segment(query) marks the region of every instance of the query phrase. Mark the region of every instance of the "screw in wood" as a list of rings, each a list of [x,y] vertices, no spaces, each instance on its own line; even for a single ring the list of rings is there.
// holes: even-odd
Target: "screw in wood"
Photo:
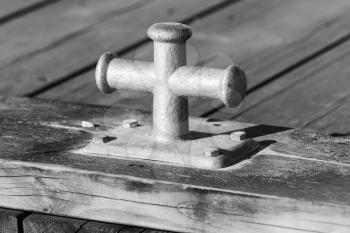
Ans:
[[[123,120],[122,125],[124,128],[134,128],[138,127],[138,121],[135,119],[125,119],[127,120]]]
[[[247,138],[246,132],[242,131],[234,131],[236,132],[232,132],[230,135],[231,140],[236,141],[246,140]]]
[[[215,157],[219,155],[220,155],[220,148],[216,147],[209,147],[204,150],[204,155],[208,156],[209,157]]]

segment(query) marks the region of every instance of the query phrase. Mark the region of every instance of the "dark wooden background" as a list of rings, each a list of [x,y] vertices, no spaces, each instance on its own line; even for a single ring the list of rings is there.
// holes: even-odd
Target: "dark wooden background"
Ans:
[[[189,64],[223,68],[233,62],[240,65],[246,70],[249,86],[248,95],[244,103],[237,109],[227,109],[217,101],[201,99],[190,99],[191,115],[293,127],[311,128],[339,135],[349,135],[350,128],[350,0],[344,0],[189,0],[98,0],[1,0],[0,5],[0,94],[60,100],[75,102],[150,110],[152,97],[141,93],[122,91],[109,95],[100,94],[94,82],[94,67],[99,56],[106,51],[113,51],[124,58],[152,61],[152,44],[146,36],[146,30],[152,23],[164,21],[176,21],[186,23],[192,27],[194,36],[189,40],[188,53]],[[34,232],[42,222],[49,222],[49,226],[61,226],[63,232],[98,232],[82,230],[92,224],[85,221],[38,215],[15,211],[3,211],[2,217],[17,222],[17,227],[24,223],[28,232]],[[109,230],[104,232],[147,232],[142,228],[123,227],[115,225],[116,230]]]

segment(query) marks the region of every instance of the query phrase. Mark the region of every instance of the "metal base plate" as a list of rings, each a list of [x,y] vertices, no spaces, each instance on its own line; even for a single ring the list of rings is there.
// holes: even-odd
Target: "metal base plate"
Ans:
[[[135,128],[123,128],[122,125],[117,126],[110,130],[108,136],[111,139],[104,141],[95,139],[103,137],[99,132],[94,131],[95,140],[82,149],[79,149],[78,153],[112,156],[121,157],[131,159],[140,159],[170,163],[181,165],[216,169],[229,166],[240,160],[244,157],[252,154],[259,147],[258,143],[251,139],[240,141],[235,141],[230,138],[231,130],[224,133],[217,133],[219,127],[227,129],[231,122],[220,122],[220,124],[214,124],[205,120],[199,119],[191,119],[190,124],[192,127],[190,136],[188,140],[176,141],[165,143],[157,142],[152,136],[152,128],[148,125],[140,125]],[[220,148],[218,155],[209,156],[204,153],[206,148],[215,147]]]

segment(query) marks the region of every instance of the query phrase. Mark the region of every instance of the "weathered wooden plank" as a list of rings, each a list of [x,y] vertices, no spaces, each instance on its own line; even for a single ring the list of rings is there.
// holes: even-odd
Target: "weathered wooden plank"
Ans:
[[[7,209],[0,208],[0,232],[3,233],[19,233],[21,232],[22,220],[25,215],[26,217],[26,213],[23,211]],[[6,184],[9,185],[11,184]]]
[[[104,223],[100,222],[88,221],[89,222],[85,223],[77,233],[118,233],[125,227],[124,225],[112,224]],[[143,228],[138,228],[141,229]]]
[[[350,100],[349,95],[341,100],[337,101],[337,102],[332,110],[318,118],[312,120],[308,122],[307,127],[315,129],[321,129],[327,132],[334,133],[332,134],[340,136],[343,135],[350,135],[350,131],[349,127],[350,123],[350,107],[349,102]]]
[[[143,228],[135,227],[134,227],[129,226],[124,228],[119,232],[122,233],[139,233],[144,232],[144,229]]]
[[[31,214],[23,220],[23,232],[26,233],[76,233],[82,226],[87,221],[77,219],[60,217],[40,214]]]
[[[299,1],[282,1],[270,0],[268,1],[243,1],[230,6],[220,12],[196,21],[192,27],[194,32],[193,37],[189,42],[189,64],[198,63],[222,68],[233,61],[243,65],[247,72],[249,87],[253,88],[258,85],[265,82],[278,73],[292,67],[299,62],[315,54],[349,34],[348,25],[350,21],[347,11],[347,2],[339,2],[338,7],[329,2]],[[140,93],[121,91],[112,95],[106,95],[100,94],[95,86],[93,70],[82,74],[71,80],[45,92],[39,96],[46,98],[59,99],[79,102],[131,107],[150,110],[151,105],[151,96]],[[201,99],[192,101],[190,109],[193,115],[200,115],[221,104],[216,101],[205,101]],[[125,56],[139,60],[152,60],[152,45],[151,44],[136,49]]]
[[[275,81],[251,93],[242,107],[240,112],[233,114],[225,109],[213,115],[214,118],[236,119],[240,121],[280,125],[291,127],[304,127],[325,130],[331,133],[350,133],[350,125],[348,120],[349,112],[348,110],[350,95],[349,89],[350,83],[349,75],[350,69],[348,65],[350,61],[350,41],[346,41],[327,53],[307,63],[295,71],[283,76]]]
[[[42,214],[32,214],[25,219],[24,232],[33,232],[37,233],[42,232],[48,233],[52,232],[57,233],[61,232],[88,233],[139,233],[143,232],[152,233],[166,233],[165,231],[161,231],[129,226],[99,222],[91,221],[87,221],[71,218],[67,218],[55,216],[46,215]],[[1,217],[3,213],[4,214],[14,216],[18,216],[17,212],[22,214],[24,213],[19,211],[15,211],[9,212],[7,209],[6,212],[1,212]],[[17,231],[12,231],[10,230],[6,231],[4,230],[0,232],[9,233],[13,232],[17,233]],[[1,227],[5,227],[8,225],[1,225]],[[10,229],[8,228],[2,228],[5,229]]]
[[[83,155],[69,150],[91,143],[91,134],[78,128],[82,120],[88,120],[98,124],[105,130],[131,114],[139,119],[142,124],[149,124],[149,116],[139,111],[133,112],[129,110],[105,108],[25,99],[2,99],[0,117],[1,121],[0,166],[0,205],[61,215],[125,224],[131,223],[142,226],[159,229],[189,232],[267,232],[275,231],[292,232],[302,232],[315,231],[320,232],[349,231],[350,225],[346,223],[350,215],[349,183],[350,175],[349,137],[336,138],[305,130],[288,130],[276,127],[238,123],[213,122],[209,130],[213,133],[225,132],[244,128],[249,137],[258,140],[265,149],[236,165],[222,170],[197,169],[140,161],[125,160],[111,157]],[[13,182],[13,189],[7,189],[2,186],[4,182]]]
[[[16,14],[17,15],[19,11],[27,10],[45,2],[49,2],[51,0],[2,0],[0,4],[0,22],[7,21],[9,17],[14,18],[10,16],[14,14]]]
[[[17,37],[11,42],[4,43],[0,48],[1,56],[6,56],[6,60],[12,60],[11,64],[0,67],[1,81],[0,89],[3,94],[12,94],[23,95],[32,93],[79,70],[83,70],[97,59],[100,54],[107,50],[122,50],[146,40],[145,29],[155,22],[167,20],[180,21],[209,10],[214,7],[232,3],[229,1],[218,0],[172,1],[168,0],[144,1],[139,0],[131,1],[119,1],[109,0],[109,4],[86,0],[87,5],[79,6],[79,0],[74,8],[70,0],[60,4],[55,4],[42,10],[41,14],[23,18],[26,22],[15,22],[20,25],[11,26],[13,33],[8,33],[7,37]],[[35,26],[38,32],[28,38],[23,36],[32,31]],[[142,20],[134,20],[142,15]],[[38,21],[41,23],[35,24],[31,21]],[[42,18],[49,18],[43,22]],[[64,10],[60,8],[68,8]]]
[[[28,59],[32,53],[36,53],[41,50],[44,50],[62,42],[67,38],[73,37],[80,33],[87,30],[94,25],[107,20],[115,15],[119,16],[130,13],[134,10],[139,8],[148,3],[147,1],[135,0],[130,1],[120,0],[105,0],[103,3],[90,0],[74,0],[72,1],[60,1],[50,5],[35,12],[35,14],[28,14],[13,21],[7,23],[1,26],[2,38],[2,42],[0,46],[0,65],[3,66],[11,62],[16,59]]]

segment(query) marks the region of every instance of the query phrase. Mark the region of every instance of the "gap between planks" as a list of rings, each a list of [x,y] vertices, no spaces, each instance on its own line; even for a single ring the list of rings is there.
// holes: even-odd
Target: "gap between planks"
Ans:
[[[25,94],[26,97],[34,97],[41,94],[41,93],[49,91],[51,89],[80,75],[95,69],[96,63],[97,63],[97,59],[88,64],[80,68],[65,76],[59,78],[55,81],[47,85]],[[190,25],[191,24],[202,18],[214,13],[226,7],[231,4],[241,1],[242,0],[227,0],[193,15],[185,19],[179,21],[179,22]],[[118,56],[122,56],[129,53],[142,46],[152,41],[148,37],[144,37],[136,42],[116,51],[114,51]]]
[[[15,19],[23,16],[27,14],[32,13],[40,9],[56,2],[61,0],[24,0],[26,1],[20,0],[3,0],[0,4],[0,25],[8,22]]]
[[[347,34],[335,41],[317,51],[307,56],[294,64],[292,64],[279,72],[271,76],[266,78],[263,82],[257,84],[247,89],[247,96],[256,91],[267,86],[274,81],[285,76],[294,71],[302,66],[306,65],[311,62],[315,59],[331,51],[342,44],[347,42],[350,38],[350,34]],[[201,115],[203,117],[208,117],[212,115],[215,115],[215,113],[226,107],[223,105],[221,105]],[[240,111],[236,116],[236,117],[242,114],[244,114],[244,111]]]
[[[3,94],[14,95],[24,95],[29,94],[64,77],[94,63],[99,55],[110,48],[122,50],[145,39],[145,32],[141,30],[156,22],[163,21],[180,21],[194,17],[200,17],[228,4],[234,3],[235,1],[222,0],[168,1],[161,0],[145,1],[136,1],[130,2],[122,0],[117,1],[109,0],[103,4],[91,0],[87,0],[86,5],[80,6],[78,1],[63,1],[44,8],[34,14],[28,15],[10,23],[3,25],[1,29],[8,39],[0,47],[0,70],[2,81],[0,88]],[[60,53],[61,46],[73,46],[69,51],[74,51],[69,58]],[[77,45],[71,45],[71,41],[82,39]],[[133,20],[140,15],[144,16],[144,20]],[[109,30],[100,30],[106,26]],[[48,53],[54,53],[52,58]],[[116,33],[118,37],[111,37]],[[49,20],[42,21],[43,17]],[[103,41],[105,37],[109,41]]]
[[[81,2],[77,0],[71,1],[60,1],[35,12],[35,14],[30,14],[2,26],[1,29],[6,36],[8,40],[0,45],[0,51],[3,53],[0,57],[0,65],[2,66],[15,63],[22,60],[26,60],[35,55],[51,48],[57,46],[67,40],[87,31],[92,27],[110,19],[114,17],[121,17],[140,8],[151,3],[153,0],[133,0],[129,2],[122,0],[104,0],[104,4],[90,0],[84,0]]]
[[[289,43],[270,47],[262,50],[257,49],[250,53],[249,49],[244,49],[236,56],[244,65],[248,73],[249,85],[250,90],[255,87],[264,87],[269,83],[283,77],[288,73],[301,67],[306,63],[322,55],[348,40],[349,32],[347,28],[350,18],[347,13],[333,9],[333,14],[317,17],[304,26],[304,31],[292,23],[290,24],[277,24],[274,34],[279,35],[283,35],[284,30],[288,25],[296,28],[291,37]],[[269,4],[272,5],[279,1],[271,1],[262,3],[251,1],[244,1],[237,4],[233,5],[222,11],[221,14],[215,14],[195,23],[193,37],[205,35],[211,35],[212,30],[207,31],[210,25],[215,25],[226,18],[232,16],[232,11],[237,23],[233,25],[238,28],[247,27],[245,32],[255,32],[262,22],[267,25],[270,25],[277,21],[276,18],[284,14],[289,17],[296,17],[294,12],[289,9],[291,6],[296,7],[300,2],[290,3],[284,8],[268,8]],[[122,95],[120,96],[112,95],[106,96],[99,94],[93,80],[93,71],[84,70],[79,76],[74,75],[64,82],[50,90],[48,90],[37,96],[47,98],[55,98],[78,102],[109,105],[121,104],[118,106],[139,107],[144,108],[150,106],[150,96],[142,96],[142,98],[130,99]],[[208,115],[208,106],[216,108],[219,104],[201,100],[194,100],[191,104],[192,115],[202,116]],[[148,58],[152,56],[151,51],[152,51],[150,43],[140,49],[142,58]],[[200,61],[208,59],[206,50],[211,46],[198,40],[199,48],[199,52],[204,53],[206,58]],[[231,46],[231,48],[225,48],[233,55],[237,53],[236,46]],[[235,33],[227,30],[223,34],[215,33],[221,38],[225,33],[230,34],[240,35],[239,31]],[[220,41],[210,45],[217,49],[219,45],[223,46]],[[252,22],[255,22],[258,26],[250,28]],[[268,12],[276,17],[267,18]],[[257,12],[260,12],[261,19],[257,17]],[[309,17],[309,13],[306,10],[305,17]],[[262,10],[262,6],[267,7],[266,11]],[[229,23],[227,27],[231,27],[233,23]],[[242,47],[246,46],[247,43],[242,43]],[[315,7],[311,3],[309,7]],[[304,15],[299,15],[301,19]],[[140,101],[139,105],[136,101]],[[258,10],[256,13],[254,9]]]
[[[349,107],[350,93],[348,87],[350,84],[348,77],[350,71],[348,66],[350,59],[350,51],[349,49],[350,41],[346,41],[321,56],[314,59],[298,69],[271,83],[264,89],[259,89],[249,95],[244,106],[238,114],[233,114],[228,111],[218,112],[211,116],[215,118],[229,118],[244,121],[254,121],[260,123],[269,124],[273,123],[279,125],[291,127],[306,127],[325,131],[332,133],[344,134],[344,136],[350,132],[349,121]]]
[[[59,232],[66,233],[112,233],[110,232],[121,233],[168,233],[165,231],[161,231],[129,226],[116,224],[99,222],[66,217],[35,213],[9,209],[0,208],[0,233],[37,233],[41,232],[50,233],[55,233]]]

